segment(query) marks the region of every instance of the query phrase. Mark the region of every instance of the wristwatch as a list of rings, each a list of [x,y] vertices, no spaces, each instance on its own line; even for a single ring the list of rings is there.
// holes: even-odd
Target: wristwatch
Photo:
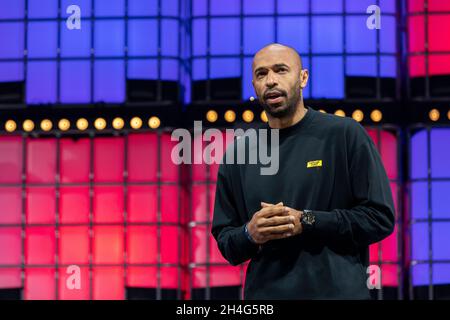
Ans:
[[[303,214],[300,220],[300,222],[302,225],[304,231],[307,231],[313,229],[315,224],[315,216],[312,210],[304,209],[303,212]]]

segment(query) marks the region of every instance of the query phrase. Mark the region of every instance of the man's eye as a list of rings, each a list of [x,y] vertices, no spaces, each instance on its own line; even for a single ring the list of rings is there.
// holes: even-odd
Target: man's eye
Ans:
[[[279,68],[278,73],[284,73],[288,70],[283,68],[281,69],[280,70]]]

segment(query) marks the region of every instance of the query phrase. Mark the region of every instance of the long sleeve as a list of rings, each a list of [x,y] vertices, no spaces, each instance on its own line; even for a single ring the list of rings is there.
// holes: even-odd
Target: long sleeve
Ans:
[[[217,180],[213,219],[211,232],[217,242],[219,249],[223,256],[230,264],[235,265],[241,264],[256,254],[258,250],[258,246],[250,241],[245,234],[244,229],[246,223],[239,214],[236,204],[236,199],[233,195],[229,176],[225,173],[225,166],[221,164],[219,171]]]
[[[310,231],[332,240],[350,242],[357,247],[366,246],[382,240],[393,232],[395,221],[395,214],[393,201],[388,178],[384,168],[379,154],[374,144],[362,127],[358,124],[353,126],[353,133],[358,136],[353,139],[355,147],[349,147],[349,171],[351,187],[355,202],[353,207],[349,209],[334,209],[328,212],[324,211],[314,211],[316,218],[315,228]]]

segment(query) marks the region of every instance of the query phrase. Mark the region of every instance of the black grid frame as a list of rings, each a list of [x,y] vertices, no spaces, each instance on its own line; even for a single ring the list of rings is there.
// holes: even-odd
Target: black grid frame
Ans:
[[[343,70],[344,77],[347,77],[347,57],[353,57],[373,56],[376,58],[375,97],[371,98],[350,98],[344,97],[342,100],[349,102],[367,103],[374,102],[382,103],[396,101],[400,100],[402,95],[402,79],[403,49],[402,38],[403,26],[401,22],[403,15],[403,0],[395,0],[396,13],[383,13],[383,16],[395,18],[396,24],[396,48],[395,53],[391,53],[381,52],[380,43],[380,34],[378,29],[376,35],[376,53],[370,53],[356,52],[352,53],[348,51],[346,43],[346,18],[353,16],[361,16],[367,13],[357,13],[347,12],[346,8],[347,0],[342,1],[342,13],[312,13],[312,0],[308,0],[309,13],[293,13],[291,14],[278,12],[278,0],[274,0],[274,14],[244,14],[244,0],[240,0],[240,14],[211,14],[211,0],[206,0],[206,5],[207,11],[206,15],[194,15],[191,4],[190,17],[191,31],[193,22],[200,19],[205,19],[207,24],[206,31],[206,55],[195,55],[193,52],[193,39],[191,38],[189,61],[191,68],[191,80],[192,76],[193,61],[197,59],[206,59],[205,99],[196,100],[192,99],[192,104],[199,105],[214,103],[222,103],[222,101],[211,98],[211,83],[216,80],[211,78],[211,58],[239,58],[240,64],[240,78],[242,78],[244,71],[244,60],[253,57],[253,54],[248,54],[244,53],[244,18],[273,18],[274,22],[274,42],[278,42],[278,21],[280,17],[308,17],[309,33],[308,52],[298,52],[302,57],[307,57],[309,62],[308,69],[314,72],[313,57],[343,57]],[[313,17],[343,17],[342,27],[343,49],[342,53],[314,53],[312,47],[312,23]],[[240,22],[240,49],[238,54],[212,54],[210,51],[210,40],[211,20],[215,18],[238,18]],[[394,57],[396,62],[395,94],[387,97],[382,94],[381,73],[381,56]],[[241,99],[226,101],[226,103],[242,103]],[[309,80],[310,91],[312,96],[313,83]],[[307,101],[322,100],[311,96]],[[344,89],[344,94],[346,91],[346,83],[345,79],[343,83]],[[375,0],[373,4],[380,5],[380,0]],[[192,79],[192,86],[196,82]]]
[[[161,180],[161,137],[164,133],[168,133],[168,127],[157,130],[143,130],[138,132],[144,132],[157,134],[158,153],[157,175],[158,181],[146,181],[132,182],[128,181],[128,135],[137,133],[130,130],[119,131],[106,130],[100,134],[92,130],[79,134],[63,134],[55,130],[42,137],[24,132],[20,135],[22,147],[21,183],[1,183],[0,187],[21,187],[21,223],[14,223],[0,224],[0,233],[2,228],[21,227],[21,265],[0,265],[0,268],[21,268],[21,289],[25,288],[25,281],[26,269],[44,268],[55,271],[55,298],[60,299],[59,288],[60,269],[74,264],[64,264],[59,262],[60,227],[68,226],[72,227],[79,226],[88,227],[89,233],[89,253],[88,264],[76,263],[79,268],[88,268],[89,286],[89,299],[94,299],[93,286],[93,273],[95,267],[123,267],[124,287],[124,300],[127,296],[127,267],[156,267],[157,286],[154,288],[157,300],[170,299],[183,299],[185,293],[181,283],[186,269],[182,259],[182,243],[185,232],[185,227],[182,223],[182,204],[178,202],[177,217],[177,222],[164,222],[161,218],[161,187],[166,185],[177,186],[178,201],[181,199],[181,167],[177,168],[178,182],[167,182]],[[123,159],[124,163],[123,182],[94,182],[94,140],[100,137],[122,137],[124,141]],[[89,182],[64,183],[60,182],[60,142],[62,138],[89,138]],[[48,183],[32,183],[26,181],[27,141],[31,139],[44,139],[47,138],[55,138],[56,156],[56,169],[54,182]],[[94,230],[95,226],[118,226],[123,227],[124,245],[123,258],[123,264],[94,263],[93,259],[94,245]],[[127,256],[127,234],[129,226],[155,226],[157,233],[157,263],[128,263]],[[25,250],[26,229],[30,227],[55,227],[55,264],[27,264],[25,260],[26,255]],[[127,193],[129,185],[157,186],[157,222],[129,222],[127,218]],[[61,223],[59,210],[60,194],[59,190],[61,186],[84,186],[89,188],[89,223]],[[107,185],[122,186],[124,198],[123,217],[123,222],[116,223],[112,222],[94,222],[94,187]],[[27,223],[26,216],[27,186],[40,187],[55,187],[55,223]],[[178,263],[162,263],[161,258],[161,230],[163,226],[177,227],[179,237],[172,240],[177,242],[177,249]],[[175,293],[164,293],[161,283],[161,271],[163,267],[177,268],[178,285]],[[20,297],[25,298],[23,290]],[[8,135],[12,137],[19,135]]]
[[[408,207],[412,209],[412,184],[416,182],[425,182],[427,186],[427,207],[426,218],[415,218],[410,215],[405,220],[407,227],[405,231],[405,245],[407,245],[407,254],[410,259],[407,264],[409,276],[408,279],[408,295],[410,300],[425,300],[450,299],[450,285],[435,285],[433,279],[433,265],[437,263],[441,263],[450,265],[450,259],[433,259],[433,222],[450,222],[450,218],[437,218],[433,217],[433,203],[432,199],[433,191],[433,182],[439,181],[450,181],[450,177],[432,177],[432,168],[431,161],[432,157],[431,146],[431,133],[433,129],[450,129],[450,126],[442,124],[432,126],[427,124],[416,124],[408,127],[406,134],[408,143],[408,154],[412,154],[412,137],[420,131],[425,131],[426,135],[426,148],[427,176],[424,178],[411,178],[412,172],[410,171],[408,178],[405,184],[405,192],[407,196]],[[412,230],[414,225],[421,222],[427,224],[427,240],[428,242],[427,259],[413,259],[413,253]],[[428,285],[419,285],[415,286],[413,282],[413,268],[419,265],[427,265],[428,269]],[[408,170],[412,170],[412,160],[410,157],[407,164]]]
[[[23,43],[24,49],[23,57],[19,58],[0,58],[0,62],[24,62],[23,75],[23,81],[26,82],[29,62],[40,61],[52,61],[56,62],[56,101],[55,105],[79,105],[79,103],[61,103],[61,86],[60,82],[61,74],[61,63],[65,61],[90,61],[90,102],[81,104],[101,104],[101,101],[95,102],[94,97],[95,83],[94,74],[95,70],[94,65],[96,61],[113,60],[120,60],[124,61],[124,71],[125,81],[129,80],[128,75],[129,61],[152,59],[157,61],[157,76],[155,80],[157,84],[156,97],[155,101],[146,101],[145,104],[179,104],[185,89],[182,80],[184,73],[189,74],[189,67],[186,61],[185,49],[182,45],[183,39],[183,35],[187,34],[190,28],[187,17],[186,11],[188,7],[183,0],[177,0],[178,12],[176,16],[162,14],[162,0],[157,0],[157,15],[151,15],[129,16],[129,0],[125,0],[125,11],[123,16],[95,16],[95,4],[96,0],[91,0],[91,15],[86,17],[82,17],[81,21],[89,21],[91,25],[90,36],[90,52],[89,57],[61,57],[61,23],[68,19],[62,16],[64,9],[62,6],[62,0],[58,0],[57,18],[29,18],[29,0],[24,0],[24,6],[25,10],[23,18],[0,18],[0,23],[23,23],[24,31]],[[38,58],[33,58],[28,56],[28,27],[30,22],[57,22],[57,46],[56,57]],[[95,49],[95,22],[100,21],[116,21],[119,20],[124,21],[124,39],[123,56],[96,56]],[[129,21],[138,20],[143,20],[150,21],[155,20],[158,26],[157,41],[157,55],[149,55],[129,56],[129,46],[128,31]],[[179,86],[177,95],[180,101],[169,101],[164,99],[162,93],[162,84],[163,80],[161,74],[162,60],[174,60],[178,62],[178,66],[177,74]],[[167,55],[163,55],[161,51],[163,32],[161,28],[163,18],[164,20],[174,20],[178,22],[178,32],[170,37],[176,37],[176,41],[178,45],[178,51],[176,56]],[[143,103],[138,102],[128,102],[125,92],[125,100],[118,104],[139,105]],[[9,108],[9,104],[0,104],[0,108]],[[25,94],[26,90],[24,88],[23,93],[25,105]],[[119,103],[108,103],[114,105]],[[125,84],[125,91],[128,84]]]

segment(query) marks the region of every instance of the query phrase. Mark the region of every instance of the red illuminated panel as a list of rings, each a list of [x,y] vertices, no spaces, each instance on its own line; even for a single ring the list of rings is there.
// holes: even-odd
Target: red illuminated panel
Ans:
[[[128,138],[128,180],[131,182],[153,181],[153,182],[157,181],[158,149],[158,138],[156,133],[150,133],[148,134],[130,134]]]
[[[430,56],[429,57],[429,74],[432,75],[446,75],[450,74],[450,55],[432,55]],[[449,18],[450,20],[450,15]]]
[[[221,156],[221,158],[227,149],[233,143],[234,137],[234,133],[230,132],[229,133],[223,132],[222,133],[223,153]],[[217,176],[219,167],[219,163],[214,163],[209,166],[209,180],[214,182],[217,181]]]
[[[450,74],[450,55],[443,55],[439,52],[446,52],[450,51],[450,42],[445,40],[450,38],[450,14],[445,14],[442,12],[448,12],[450,5],[449,1],[432,0],[428,1],[428,13],[425,13],[424,0],[409,0],[409,12],[419,12],[428,15],[426,21],[424,15],[414,16],[408,17],[408,32],[409,52],[425,52],[425,41],[427,37],[428,44],[427,48],[429,63],[428,73],[430,76],[437,75],[446,75]],[[409,57],[409,69],[411,77],[422,77],[426,75],[425,56]],[[429,24],[425,27],[425,21]],[[427,35],[424,30],[428,31]]]
[[[19,288],[22,286],[21,281],[21,269],[17,268],[13,269],[14,268],[0,268],[0,289],[9,288]]]
[[[209,240],[210,242],[210,261],[213,263],[222,263],[228,265],[229,263],[222,255],[215,240],[211,235]]]
[[[181,270],[180,269],[179,271],[177,267],[162,267],[161,269],[160,267],[161,281],[161,286],[162,288],[175,289],[180,287],[180,283],[179,282],[181,274]]]
[[[89,223],[89,187],[82,187],[61,187],[59,191],[60,192],[59,207],[59,211],[60,223]]]
[[[153,287],[153,288],[157,287],[157,268],[151,267],[145,267],[129,266],[127,270],[127,286],[132,287]]]
[[[27,268],[25,272],[25,286],[24,295],[26,300],[52,300],[56,299],[55,280],[55,273],[54,269],[34,268]]]
[[[133,266],[127,268],[127,286],[134,287],[144,287],[157,288],[158,286],[157,280],[158,268],[154,267],[137,267]],[[179,271],[177,267],[159,267],[160,279],[160,287],[167,289],[174,289],[178,288],[181,283],[179,283],[180,278],[181,274],[181,270]]]
[[[66,227],[60,227],[59,234],[60,234],[59,245],[59,262],[62,264],[89,264],[89,230],[88,226],[68,226]]]
[[[423,12],[424,10],[424,1],[426,0],[409,0],[408,5],[408,10],[411,12]]]
[[[420,16],[413,16],[409,17],[409,22],[408,20],[409,28],[410,32],[408,33],[409,41],[409,52],[425,52],[425,21],[424,16]]]
[[[0,183],[20,183],[21,181],[22,170],[23,162],[23,153],[22,138],[19,136],[12,136],[8,137],[0,137]]]
[[[395,212],[395,216],[397,220],[399,218],[400,210],[398,202],[399,200],[399,194],[397,182],[391,182],[390,185],[391,190],[394,203]]]
[[[64,183],[85,182],[89,182],[90,162],[90,140],[87,138],[82,138],[77,140],[66,138],[60,139],[60,168],[61,182]]]
[[[192,240],[193,256],[194,262],[199,263],[206,263],[207,259],[206,255],[208,251],[207,244],[209,241],[209,262],[216,263],[220,263],[229,264],[223,257],[218,248],[215,240],[210,233],[206,226],[198,226],[192,229]]]
[[[127,207],[128,207],[127,214],[127,218],[128,222],[157,222],[157,191],[158,187],[156,185],[146,186],[132,186],[128,186],[128,191],[127,196],[128,200]]]
[[[122,226],[95,226],[94,229],[94,264],[123,264],[123,259],[124,247],[123,242],[124,238]]]
[[[218,168],[219,170],[219,164],[214,163],[209,166],[209,180],[212,182],[216,182],[217,180]]]
[[[367,129],[368,134],[372,139],[381,156],[385,169],[389,179],[396,179],[398,174],[397,165],[397,140],[395,135],[389,132],[385,131],[379,131],[375,129]]]
[[[179,221],[179,208],[178,185],[163,185],[159,188],[161,188],[161,220],[164,222],[171,222],[175,223]]]
[[[5,227],[0,229],[0,265],[21,265],[21,247],[22,249],[21,240],[21,227]]]
[[[123,192],[123,186],[98,186],[94,188],[94,221],[97,223],[106,223],[123,222],[124,197]]]
[[[215,200],[216,184],[214,183],[209,185],[209,221],[212,221],[214,212],[214,204]]]
[[[0,215],[0,224],[6,224],[21,223],[22,196],[22,191],[20,187],[0,187],[0,203],[2,207]]]
[[[27,187],[26,210],[26,218],[28,224],[55,224],[55,203],[56,205],[55,196],[55,187]]]
[[[25,253],[26,264],[55,264],[55,227],[27,227],[26,230]]]
[[[428,20],[429,25],[428,26],[428,31],[429,51],[450,51],[450,41],[448,41],[450,38],[450,15],[429,15]]]
[[[368,129],[367,132],[372,139],[380,154],[387,174],[389,179],[393,180],[398,178],[397,155],[397,140],[395,135],[386,131],[378,131],[374,129]],[[397,227],[396,227],[391,235],[379,243],[374,244],[369,247],[370,259],[371,264],[378,264],[379,261],[384,262],[398,262]],[[382,284],[388,286],[397,286],[398,284],[397,272],[394,264],[394,270],[390,266],[382,269]],[[398,218],[398,209],[397,184],[391,181],[390,185],[395,208],[396,218]],[[394,274],[383,274],[384,269],[385,273],[394,272]],[[380,251],[381,255],[379,258],[379,252]]]
[[[94,143],[94,182],[123,182],[124,162],[124,139],[121,137],[109,137],[107,138],[104,137],[100,138],[95,138]]]
[[[161,263],[170,263],[174,264],[179,263],[179,242],[180,240],[178,227],[172,226],[161,226]]]
[[[398,276],[399,266],[395,265],[386,264],[381,267],[382,286],[398,286]]]
[[[192,213],[194,221],[199,222],[211,221],[213,216],[214,203],[215,199],[215,182],[208,185],[204,184],[192,186]],[[209,193],[206,192],[209,188]]]
[[[450,11],[450,2],[441,0],[428,0],[428,8],[430,12],[435,12]],[[421,2],[424,2],[424,0],[421,0]],[[417,1],[419,0],[415,0]]]
[[[129,226],[127,230],[127,251],[128,263],[132,264],[149,263],[157,263],[157,234],[155,226]]]
[[[409,58],[409,65],[410,75],[413,77],[417,77],[424,76],[426,72],[425,71],[425,57],[423,56],[412,56],[410,57]]]
[[[207,188],[205,184],[201,184],[197,185],[193,184],[192,187],[192,215],[193,221],[200,222],[205,222],[208,216],[207,209],[207,194],[206,192]]]
[[[59,300],[90,300],[89,279],[89,269],[85,267],[80,267],[79,269],[73,270],[66,267],[62,268],[59,268]],[[79,277],[79,282],[76,282],[78,277]],[[75,287],[79,283],[79,288]]]
[[[29,138],[26,140],[27,152],[26,162],[27,166],[26,174],[27,172],[27,182],[32,183],[42,183],[55,182],[56,170],[56,139],[53,138],[49,139],[42,139],[44,138],[36,139]]]
[[[175,141],[171,141],[171,134],[165,133],[161,135],[161,147],[160,145],[161,151],[161,159],[160,157],[161,165],[161,181],[168,182],[178,182],[179,178],[179,174],[180,166],[175,164],[172,160],[171,156],[172,150],[178,143]]]
[[[382,245],[382,257],[383,261],[390,261],[394,262],[398,261],[397,244],[397,240],[398,230],[397,226],[395,226],[394,231],[390,236],[383,240]]]
[[[207,174],[206,176],[208,166],[203,159],[203,151],[206,145],[203,141],[201,137],[195,137],[192,141],[191,154],[192,158],[191,159],[192,181],[198,182],[199,181],[205,181],[207,178]]]
[[[95,267],[93,273],[93,300],[121,300],[125,298],[124,285],[124,271],[123,267]]]
[[[213,287],[230,286],[237,286],[241,285],[241,272],[240,267],[220,266],[212,266],[208,269],[204,267],[199,267],[192,270],[193,284],[193,288],[205,288],[208,284],[206,280],[207,279],[206,275],[209,270],[210,275],[209,280],[209,286]]]

